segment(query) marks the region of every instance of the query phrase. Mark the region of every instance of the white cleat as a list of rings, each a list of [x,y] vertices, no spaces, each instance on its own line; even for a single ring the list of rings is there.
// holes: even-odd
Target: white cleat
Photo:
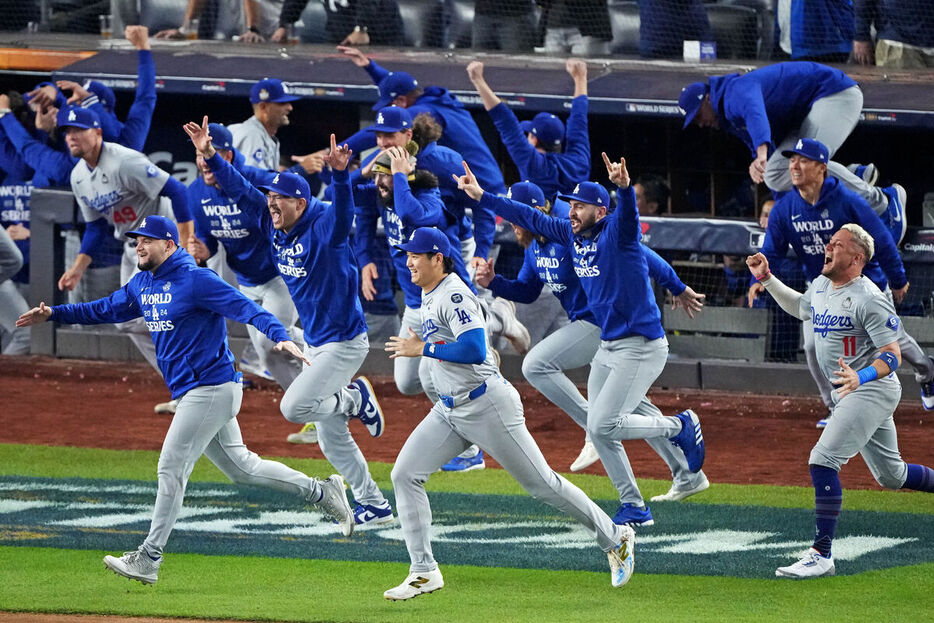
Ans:
[[[655,496],[650,499],[654,502],[661,501],[679,501],[708,489],[710,486],[709,480],[704,476],[702,481],[694,487],[689,489],[676,489],[673,484],[667,493]]]
[[[583,470],[590,466],[598,460],[600,459],[593,443],[588,441],[584,445],[578,456],[571,465],[569,469],[573,472],[578,472]]]
[[[322,498],[314,504],[322,510],[339,524],[344,536],[349,537],[354,530],[355,518],[346,495],[346,491],[343,477],[338,474],[333,474],[327,479],[318,481],[322,492]]]
[[[407,600],[423,594],[431,593],[444,587],[444,583],[443,578],[439,568],[431,571],[411,573],[403,583],[394,588],[384,591],[384,598],[388,600]]]
[[[156,404],[154,408],[154,413],[162,415],[174,415],[176,412],[178,404],[178,400],[169,400],[171,401]]]
[[[153,560],[141,548],[135,551],[125,552],[120,558],[108,555],[103,558],[104,564],[118,575],[150,585],[155,584],[158,578],[158,571],[162,562],[162,556],[157,560]]]
[[[315,424],[313,421],[305,424],[301,430],[295,433],[289,434],[286,439],[287,442],[295,444],[314,444],[318,443],[318,437]]]
[[[810,548],[806,554],[799,560],[793,564],[789,566],[777,568],[774,574],[778,577],[797,579],[805,579],[829,576],[835,575],[835,567],[832,557],[824,557],[815,548]]]
[[[622,530],[622,541],[620,545],[607,553],[611,574],[611,583],[613,587],[621,587],[628,583],[634,572],[635,531],[628,526],[620,526]]]

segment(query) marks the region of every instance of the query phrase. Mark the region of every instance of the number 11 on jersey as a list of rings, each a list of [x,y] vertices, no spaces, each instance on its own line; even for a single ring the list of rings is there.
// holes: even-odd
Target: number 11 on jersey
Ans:
[[[845,357],[851,357],[856,355],[856,336],[846,336],[842,338],[844,354]]]

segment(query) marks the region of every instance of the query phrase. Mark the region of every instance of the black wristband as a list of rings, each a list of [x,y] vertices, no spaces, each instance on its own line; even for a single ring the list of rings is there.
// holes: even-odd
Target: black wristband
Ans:
[[[249,26],[247,30],[250,32],[257,34],[261,34],[260,33],[259,29],[255,26]]]

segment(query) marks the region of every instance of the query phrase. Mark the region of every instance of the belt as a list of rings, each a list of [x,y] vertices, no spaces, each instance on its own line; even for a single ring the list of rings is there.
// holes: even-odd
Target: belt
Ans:
[[[466,394],[460,394],[456,396],[439,395],[440,402],[450,409],[451,409],[476,399],[485,394],[487,390],[487,381],[491,379],[488,379]],[[499,375],[492,375],[491,378],[492,378]]]

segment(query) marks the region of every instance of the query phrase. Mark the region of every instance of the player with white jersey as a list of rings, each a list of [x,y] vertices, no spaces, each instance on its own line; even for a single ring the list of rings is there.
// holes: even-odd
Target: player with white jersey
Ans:
[[[899,453],[893,415],[901,395],[901,384],[894,373],[902,361],[898,338],[900,321],[891,302],[861,271],[874,254],[874,239],[860,226],[850,223],[842,226],[826,245],[824,267],[803,295],[788,287],[770,273],[767,257],[760,252],[746,259],[750,270],[786,312],[800,319],[812,321],[817,357],[822,373],[835,386],[833,415],[810,454],[809,463],[812,482],[815,489],[816,535],[813,545],[799,561],[776,570],[776,576],[799,579],[835,575],[835,566],[832,555],[832,542],[842,503],[842,489],[838,471],[857,453],[861,454],[877,482],[885,488],[934,492],[934,470],[922,465],[906,464]]]
[[[245,156],[248,165],[275,171],[279,169],[280,153],[280,145],[276,134],[280,128],[289,125],[288,115],[292,110],[292,102],[301,98],[291,94],[289,84],[275,78],[264,78],[251,86],[250,101],[255,114],[242,123],[232,124],[228,128],[233,136],[235,148]]]
[[[69,106],[59,110],[57,121],[59,127],[64,129],[66,144],[72,156],[80,158],[71,171],[71,187],[87,226],[79,252],[71,267],[66,270],[58,282],[59,289],[72,290],[92,261],[90,253],[109,232],[108,225],[114,225],[114,237],[123,241],[125,233],[135,228],[145,217],[160,214],[161,197],[168,197],[181,235],[186,239],[194,232],[184,185],[154,164],[139,152],[117,144],[103,141],[100,120],[92,110]],[[121,325],[149,363],[158,370],[155,349],[142,322],[136,321]],[[124,285],[138,271],[136,259],[136,240],[125,240],[120,277]]]
[[[431,511],[424,483],[450,458],[474,443],[483,446],[532,496],[579,520],[609,557],[612,586],[624,586],[633,572],[634,532],[627,526],[618,526],[578,488],[550,469],[525,424],[519,393],[497,370],[479,299],[453,270],[454,251],[445,233],[433,228],[418,228],[400,248],[407,253],[411,281],[422,288],[421,335],[412,331],[409,337],[394,336],[385,346],[391,358],[423,356],[429,360],[428,370],[440,398],[405,442],[391,473],[403,535],[411,559],[410,574],[401,585],[385,591],[384,598],[401,601],[443,588],[444,580],[433,555],[430,540]]]

